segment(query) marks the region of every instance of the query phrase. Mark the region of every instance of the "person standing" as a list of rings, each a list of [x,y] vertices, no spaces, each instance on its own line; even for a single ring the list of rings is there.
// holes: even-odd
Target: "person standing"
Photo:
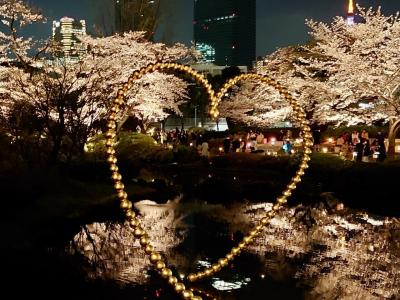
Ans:
[[[377,161],[382,162],[386,159],[386,147],[384,141],[384,136],[380,130],[377,134],[377,139],[376,137],[377,142],[377,146],[378,154]]]
[[[257,144],[262,144],[264,139],[264,136],[262,132],[260,132],[257,136],[256,138]]]
[[[232,152],[238,152],[238,150],[240,147],[240,142],[238,138],[236,137],[235,137],[232,143]]]
[[[230,137],[226,137],[223,142],[224,153],[227,154],[230,152],[231,144],[231,139]]]
[[[209,156],[209,146],[207,142],[205,141],[204,141],[201,146],[201,156],[204,157],[208,158]]]
[[[355,149],[357,154],[356,159],[357,162],[361,162],[362,160],[362,159],[364,152],[364,148],[365,144],[363,139],[360,139],[358,143],[356,144]]]
[[[368,140],[369,139],[369,135],[367,131],[364,129],[363,129],[361,133],[361,138]]]
[[[351,141],[353,145],[354,146],[358,145],[360,141],[359,136],[359,132],[357,131],[353,131],[351,138]]]
[[[317,151],[319,151],[320,145],[321,133],[320,129],[316,129],[318,130],[314,130],[313,133],[314,150]]]

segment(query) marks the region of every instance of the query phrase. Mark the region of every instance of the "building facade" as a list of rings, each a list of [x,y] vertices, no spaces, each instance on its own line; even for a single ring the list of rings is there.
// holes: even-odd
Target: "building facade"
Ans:
[[[251,67],[256,55],[256,0],[195,0],[194,5],[194,39],[196,48],[203,56],[203,62],[208,63],[212,63],[222,66],[246,66]]]
[[[66,63],[79,61],[80,57],[86,53],[86,49],[85,48],[80,41],[78,35],[86,35],[86,24],[85,20],[78,21],[68,17],[64,17],[57,21],[53,21],[52,32],[52,39],[60,43],[62,48],[59,54],[59,59],[63,59]]]

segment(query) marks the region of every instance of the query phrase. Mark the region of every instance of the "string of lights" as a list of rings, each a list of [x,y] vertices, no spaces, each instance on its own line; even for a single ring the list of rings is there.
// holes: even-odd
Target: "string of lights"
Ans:
[[[120,201],[120,205],[130,226],[133,230],[135,237],[139,239],[141,246],[161,276],[166,279],[176,292],[185,299],[198,300],[203,298],[195,295],[191,289],[186,287],[184,283],[174,276],[166,261],[160,253],[156,252],[151,244],[150,237],[144,229],[132,208],[132,202],[128,198],[117,163],[115,154],[117,118],[117,114],[124,105],[127,94],[134,82],[149,73],[159,70],[167,70],[180,71],[193,78],[204,87],[211,101],[210,115],[215,118],[219,116],[218,105],[228,90],[240,81],[247,80],[257,80],[274,88],[286,99],[293,109],[295,119],[298,123],[304,139],[301,162],[295,175],[282,193],[277,199],[272,208],[244,238],[224,256],[215,263],[201,271],[187,275],[186,281],[192,282],[206,278],[218,272],[237,256],[259,235],[286,202],[296,188],[308,166],[313,145],[311,131],[305,112],[296,99],[292,97],[287,88],[268,76],[253,73],[241,74],[229,80],[218,93],[215,93],[211,85],[202,74],[191,68],[177,63],[158,62],[146,66],[132,73],[128,80],[119,91],[113,102],[107,124],[108,130],[106,134],[107,160],[109,164],[116,193]]]

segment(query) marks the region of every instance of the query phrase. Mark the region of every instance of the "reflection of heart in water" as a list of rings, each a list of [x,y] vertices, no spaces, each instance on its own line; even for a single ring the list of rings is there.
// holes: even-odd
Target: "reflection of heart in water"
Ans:
[[[158,62],[147,66],[133,72],[128,80],[118,92],[117,98],[113,102],[107,125],[108,129],[106,135],[107,139],[106,143],[108,156],[107,160],[110,165],[114,186],[120,201],[120,205],[123,210],[131,228],[134,230],[134,234],[140,241],[141,246],[162,277],[166,279],[181,296],[185,299],[197,300],[202,298],[199,296],[194,296],[193,292],[182,283],[173,275],[171,270],[167,267],[166,262],[158,252],[156,252],[150,242],[150,238],[146,232],[142,227],[135,213],[132,209],[132,203],[128,200],[117,164],[117,160],[114,147],[116,142],[116,124],[117,114],[124,103],[125,97],[135,81],[147,74],[159,70],[179,71],[193,78],[206,89],[211,101],[210,113],[212,117],[217,118],[219,114],[218,105],[228,90],[242,80],[257,80],[274,88],[286,99],[293,109],[294,119],[299,123],[303,138],[303,152],[300,165],[295,175],[282,193],[277,199],[273,207],[247,235],[242,240],[238,245],[216,263],[205,269],[195,274],[190,274],[186,279],[191,282],[207,277],[218,272],[225,266],[259,235],[272,217],[274,217],[282,205],[286,203],[288,198],[301,180],[301,178],[304,174],[304,170],[308,168],[308,163],[313,143],[305,112],[284,86],[268,76],[253,73],[243,74],[237,76],[227,81],[218,93],[215,93],[211,85],[203,75],[190,67],[174,63],[170,63]]]

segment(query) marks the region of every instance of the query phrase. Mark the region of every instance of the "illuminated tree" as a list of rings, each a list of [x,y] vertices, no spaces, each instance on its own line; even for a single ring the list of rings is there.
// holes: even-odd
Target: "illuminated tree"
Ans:
[[[284,100],[275,90],[264,84],[260,84],[255,82],[245,82],[240,84],[240,88],[235,88],[231,94],[221,102],[221,115],[246,124],[257,126],[267,126],[280,121],[291,120],[292,115],[290,106]],[[314,123],[316,123],[315,114],[317,103],[316,99],[320,96],[325,96],[326,92],[322,84],[310,77],[301,70],[301,66],[305,64],[310,54],[308,50],[304,47],[289,47],[278,50],[264,59],[262,67],[258,68],[258,73],[267,75],[277,80],[286,86],[290,91],[297,98],[304,108],[308,118]]]
[[[380,10],[364,9],[359,7],[359,18],[363,21],[350,26],[343,17],[336,17],[331,24],[327,24],[310,21],[306,21],[311,29],[310,35],[316,42],[304,46],[281,49],[266,58],[261,73],[267,74],[281,82],[299,99],[312,123],[317,124],[351,125],[360,124],[369,124],[379,121],[389,122],[389,152],[394,153],[394,143],[396,134],[400,127],[400,58],[398,50],[400,46],[400,19],[398,14],[393,16],[384,16]],[[251,92],[243,90],[236,98],[232,98],[225,103],[231,107],[231,114],[236,114],[233,110],[250,101],[256,106],[264,100],[266,106],[273,105],[281,99],[276,97],[267,89],[263,91],[250,85]],[[255,111],[250,110],[238,119],[243,119],[250,116],[255,117]],[[284,114],[280,117],[284,119],[288,115]],[[246,107],[251,107],[250,102]]]
[[[235,87],[230,93],[229,97],[221,102],[219,109],[221,117],[229,118],[235,122],[242,123],[251,126],[260,126],[262,127],[270,125],[285,119],[289,118],[291,112],[290,108],[273,88],[254,82],[245,82],[240,85],[240,87]]]
[[[389,153],[394,153],[394,140],[400,125],[400,58],[399,54],[400,42],[400,21],[399,14],[384,17],[379,7],[376,11],[371,8],[367,10],[358,7],[362,22],[349,26],[343,18],[337,17],[330,25],[312,21],[307,22],[312,31],[311,35],[318,43],[310,50],[321,57],[310,60],[309,68],[325,72],[328,79],[324,82],[325,87],[337,96],[321,98],[319,103],[321,117],[339,124],[371,123],[375,121],[384,120],[389,121]]]
[[[135,32],[104,38],[81,37],[82,41],[87,47],[87,53],[78,63],[70,63],[54,58],[60,46],[50,40],[45,41],[38,50],[31,38],[20,37],[18,33],[21,26],[43,20],[42,16],[32,10],[21,1],[15,0],[1,1],[0,14],[2,23],[8,27],[8,33],[0,33],[0,47],[2,51],[0,55],[0,94],[2,118],[8,120],[5,125],[16,141],[22,137],[21,125],[14,121],[24,119],[27,114],[32,118],[34,126],[27,126],[39,142],[44,139],[50,141],[51,155],[52,160],[58,159],[61,151],[67,152],[69,157],[81,151],[88,137],[101,129],[102,121],[107,113],[107,109],[118,88],[125,82],[132,71],[160,59],[173,61],[185,58],[190,51],[182,45],[168,47],[159,43],[151,43],[143,39],[143,33]],[[137,82],[128,96],[128,101],[124,113],[140,118],[144,130],[147,123],[165,118],[170,113],[180,113],[179,106],[184,99],[186,84],[178,78],[168,74],[154,73]],[[123,119],[121,114],[121,124]]]

